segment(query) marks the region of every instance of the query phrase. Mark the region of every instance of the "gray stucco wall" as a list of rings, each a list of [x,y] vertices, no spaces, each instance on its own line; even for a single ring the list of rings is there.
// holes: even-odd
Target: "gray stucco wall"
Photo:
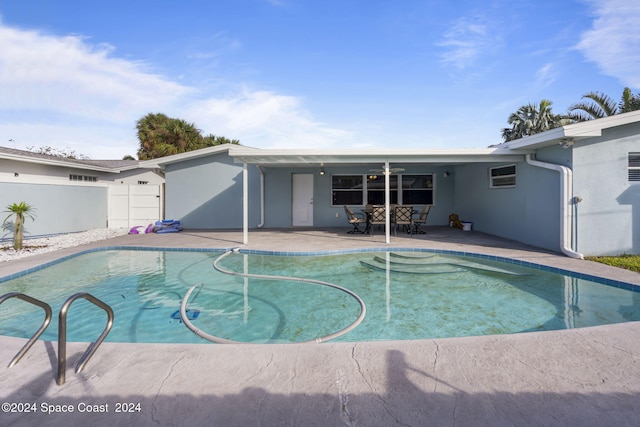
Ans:
[[[235,229],[242,228],[242,221],[243,203],[242,199],[243,173],[243,165],[234,163],[226,152],[210,156],[190,160],[167,166],[166,171],[165,205],[166,219],[180,220],[184,228],[199,229]],[[259,222],[259,176],[257,168],[253,165],[248,165],[250,197],[249,206],[249,227],[254,228]]]
[[[518,241],[555,251],[559,251],[560,233],[559,200],[559,173],[534,167],[519,161],[516,165],[516,186],[512,188],[490,188],[489,169],[501,164],[480,163],[457,166],[455,173],[455,212],[462,220],[472,222],[475,230]]]
[[[575,206],[578,215],[577,228],[578,232],[577,249],[586,255],[601,255],[640,254],[640,182],[628,182],[628,152],[640,152],[640,123],[605,130],[601,137],[576,142],[573,151],[574,177],[574,194],[583,200]]]
[[[0,207],[3,211],[1,219],[4,220],[8,213],[4,213],[8,205],[24,201],[35,208],[36,220],[26,219],[24,237],[26,238],[53,234],[83,231],[91,229],[107,227],[107,188],[94,186],[53,185],[13,183],[0,183]],[[0,236],[9,239],[13,236],[12,232],[3,230]]]
[[[348,229],[343,206],[331,206],[332,200],[331,176],[335,174],[369,174],[372,169],[380,168],[379,164],[357,166],[339,165],[324,167],[325,175],[320,175],[320,167],[270,167],[264,168],[265,178],[265,228],[287,228],[292,227],[292,174],[297,173],[314,174],[314,227],[344,227]],[[452,212],[454,199],[453,194],[455,177],[451,174],[448,178],[444,178],[444,171],[453,172],[453,167],[411,164],[393,164],[392,167],[405,168],[404,174],[434,174],[434,204],[427,219],[427,225],[446,225],[448,221],[448,215]],[[353,206],[354,211],[358,212],[362,207]]]

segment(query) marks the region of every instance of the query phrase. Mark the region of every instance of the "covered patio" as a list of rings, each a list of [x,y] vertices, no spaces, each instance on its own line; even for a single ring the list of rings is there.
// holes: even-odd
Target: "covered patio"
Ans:
[[[283,191],[283,175],[277,183],[269,183],[265,178],[265,170],[285,171],[290,175],[291,213],[291,226],[316,226],[313,217],[321,215],[320,227],[335,222],[328,218],[339,218],[343,205],[353,205],[363,207],[368,204],[384,205],[386,213],[391,213],[391,206],[395,204],[436,206],[432,215],[438,217],[431,223],[443,225],[447,223],[444,212],[453,209],[456,187],[453,175],[457,166],[473,164],[502,164],[506,162],[524,162],[525,155],[498,148],[461,150],[354,150],[336,151],[294,150],[255,150],[242,147],[232,147],[229,152],[235,162],[243,165],[242,185],[243,215],[243,243],[249,242],[250,193],[260,192],[260,228],[271,221],[266,220],[267,208],[275,203],[266,194],[275,192],[270,186],[277,187],[277,191]],[[257,165],[260,175],[260,189],[250,189],[248,165]],[[386,214],[384,229],[385,243],[391,244],[391,214]],[[343,187],[335,188],[335,175],[342,177],[355,177],[354,182]],[[405,172],[409,177],[418,178],[419,184],[412,189],[408,179],[394,179]],[[308,184],[296,184],[295,175],[308,177]],[[325,180],[321,187],[314,183],[314,179]],[[304,219],[298,221],[296,217],[299,208]],[[325,195],[322,191],[331,191]],[[353,193],[357,197],[348,197]]]

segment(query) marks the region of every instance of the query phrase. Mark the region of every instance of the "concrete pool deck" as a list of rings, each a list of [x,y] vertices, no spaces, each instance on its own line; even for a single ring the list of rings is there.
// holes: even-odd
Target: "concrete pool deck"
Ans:
[[[75,422],[84,425],[211,425],[423,426],[430,425],[484,426],[595,425],[638,426],[640,414],[640,321],[622,324],[560,331],[459,338],[350,343],[242,345],[132,344],[104,343],[78,376],[72,370],[88,344],[69,343],[66,381],[62,387],[55,384],[57,343],[39,341],[16,367],[5,367],[26,340],[7,337],[0,337],[0,401],[16,404],[8,409],[22,409],[26,403],[34,413],[0,413],[0,424],[25,426],[64,425]],[[187,231],[168,235],[130,235],[0,264],[0,278],[85,249],[108,246],[127,246],[213,248],[244,247],[257,250],[314,251],[385,246],[382,231],[373,236],[347,235],[344,229],[328,230],[262,230],[249,232],[249,245],[242,245],[242,232]],[[434,227],[425,235],[392,237],[391,247],[418,247],[480,253],[514,258],[640,285],[640,274],[566,257],[473,231]],[[46,410],[74,409],[74,413],[42,413]],[[86,412],[87,408],[106,412]]]

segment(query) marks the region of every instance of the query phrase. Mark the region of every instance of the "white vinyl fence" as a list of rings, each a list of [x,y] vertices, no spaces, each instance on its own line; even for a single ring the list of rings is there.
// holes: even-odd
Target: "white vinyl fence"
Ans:
[[[162,204],[161,189],[161,185],[150,185],[109,185],[108,210],[108,228],[129,228],[137,226],[145,227],[149,224],[161,220],[161,208]]]

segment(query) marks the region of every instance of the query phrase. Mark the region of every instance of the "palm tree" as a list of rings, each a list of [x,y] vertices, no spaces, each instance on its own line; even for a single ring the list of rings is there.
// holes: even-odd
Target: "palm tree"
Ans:
[[[623,95],[618,107],[620,113],[624,113],[627,112],[640,110],[640,93],[634,95],[628,87],[625,87],[623,91]]]
[[[625,87],[620,102],[616,103],[612,98],[603,93],[597,92],[590,92],[583,95],[582,98],[591,100],[591,102],[581,102],[571,105],[568,110],[567,116],[573,120],[579,122],[601,118],[632,111],[640,110],[640,93],[635,95],[631,91],[628,87]]]
[[[171,118],[161,113],[157,114],[151,113],[137,121],[136,125],[140,146],[138,153],[138,159],[143,160],[152,159],[194,150],[224,143],[230,143],[239,144],[238,140],[229,140],[223,137],[216,137],[212,135],[205,137],[202,136],[201,132],[195,125],[184,120]]]
[[[3,222],[3,228],[7,229],[7,221],[15,214],[15,220],[13,224],[13,230],[14,234],[13,243],[13,247],[17,250],[22,249],[23,245],[23,233],[25,217],[26,216],[34,220],[35,216],[33,213],[34,209],[32,206],[23,201],[19,203],[14,203],[8,206],[6,212],[10,213]]]
[[[544,99],[537,105],[533,104],[528,104],[521,107],[514,113],[509,116],[508,121],[512,128],[502,128],[502,136],[505,142],[510,141],[535,134],[567,124],[567,118],[563,116],[553,114],[551,101]]]

